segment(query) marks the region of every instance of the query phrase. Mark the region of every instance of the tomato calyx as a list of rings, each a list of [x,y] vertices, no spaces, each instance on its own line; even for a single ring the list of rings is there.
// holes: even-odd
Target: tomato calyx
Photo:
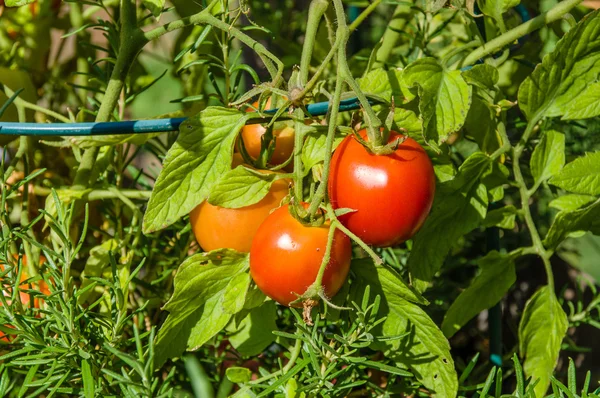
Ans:
[[[308,209],[302,204],[298,205],[294,197],[290,198],[290,203],[289,210],[290,214],[302,224],[309,227],[319,227],[323,226],[326,222],[325,213],[320,208],[315,215],[309,214]]]
[[[374,155],[382,156],[389,155],[395,152],[399,147],[408,137],[404,134],[407,130],[400,128],[399,132],[401,135],[391,142],[384,145],[378,145],[366,140],[355,130],[352,131],[354,138],[370,153]],[[384,142],[387,141],[387,137],[389,137],[390,131],[385,132],[383,127],[381,129],[381,135],[385,138]]]

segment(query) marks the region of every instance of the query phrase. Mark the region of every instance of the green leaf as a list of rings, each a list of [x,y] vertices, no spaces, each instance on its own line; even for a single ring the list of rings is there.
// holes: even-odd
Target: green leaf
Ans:
[[[305,172],[309,172],[311,168],[318,164],[323,162],[326,152],[326,135],[318,132],[311,132],[307,134],[302,148],[301,159],[303,163]],[[344,138],[340,136],[336,136],[334,139],[333,149],[335,149]]]
[[[163,363],[166,359],[180,355],[186,349],[197,349],[227,325],[233,314],[225,312],[225,294],[232,280],[240,273],[246,273],[248,266],[248,255],[225,249],[206,253],[197,254],[185,260],[180,266],[174,280],[175,290],[171,298],[163,309],[171,312],[160,330],[157,338],[155,359],[157,366]],[[226,308],[231,311],[239,308],[238,303],[233,306],[229,300]]]
[[[597,199],[593,196],[573,194],[568,194],[559,197],[553,200],[549,203],[549,207],[551,207],[563,211],[573,211],[578,209],[585,205],[586,205]]]
[[[499,129],[504,128],[504,125],[501,125],[494,105],[498,90],[496,86],[499,76],[498,70],[490,65],[482,64],[484,65],[477,65],[466,71],[462,72],[463,77],[467,83],[473,86],[472,103],[466,118],[464,128],[468,136],[472,137],[477,143],[483,152],[490,154],[500,147],[501,141]]]
[[[409,86],[418,85],[420,101],[419,106],[421,113],[424,134],[426,139],[435,143],[441,143],[452,133],[458,131],[464,124],[471,101],[471,88],[462,77],[460,71],[448,71],[433,58],[424,58],[414,62],[404,69],[402,77],[405,83]]]
[[[370,260],[362,259],[353,261],[352,266],[353,271],[359,276],[351,285],[351,296],[354,301],[360,303],[366,286],[370,285],[372,294],[381,296],[381,303],[378,316],[386,316],[385,321],[377,327],[378,331],[373,334],[385,337],[393,337],[409,333],[404,339],[391,339],[373,344],[375,349],[386,349],[385,356],[395,361],[399,367],[413,373],[424,386],[435,392],[434,396],[452,398],[456,397],[458,386],[457,377],[448,341],[437,326],[426,313],[417,305],[405,299],[406,288],[398,289],[399,277],[390,277],[385,267],[378,267],[375,272],[366,265]]]
[[[586,155],[578,158],[568,164],[557,174],[553,176],[549,183],[571,192],[579,194],[594,195],[600,194],[600,152],[586,153]]]
[[[163,168],[157,180],[144,217],[144,232],[149,233],[165,227],[173,223],[207,198],[213,186],[225,173],[231,169],[233,145],[239,132],[251,114],[228,108],[210,107],[202,111],[198,116],[188,119],[181,125],[179,135],[176,142],[169,150],[164,162]]]
[[[420,138],[422,141],[422,127],[421,122],[416,114],[412,111],[407,109],[396,107],[394,111],[394,122],[398,128],[406,130],[405,134],[418,139]]]
[[[429,282],[441,267],[447,254],[458,239],[480,225],[481,221],[486,218],[488,201],[486,188],[480,181],[483,174],[491,168],[492,160],[480,151],[470,156],[461,166],[455,178],[440,185],[437,190],[432,210],[420,231],[413,237],[413,247],[408,262],[408,267],[412,277],[413,285],[420,291],[425,290]]]
[[[540,141],[533,151],[530,161],[530,165],[532,174],[536,183],[539,184],[560,172],[565,163],[565,135],[553,130],[545,132]]]
[[[91,367],[88,360],[83,359],[81,365],[81,372],[84,390],[84,396],[87,398],[95,398],[95,383],[94,378],[92,374]]]
[[[269,192],[271,186],[277,175],[274,173],[261,173],[257,171],[249,169],[243,166],[239,166],[234,169],[224,174],[217,184],[212,189],[208,199],[210,204],[228,208],[238,208],[252,205],[257,203],[263,199]]]
[[[142,0],[143,5],[150,10],[155,17],[159,17],[161,14],[165,4],[165,0]]]
[[[392,269],[385,266],[376,266],[371,259],[357,259],[352,262],[353,272],[360,278],[368,282],[367,284],[372,283],[376,284],[381,283],[384,289],[390,286],[394,286],[394,293],[403,299],[409,301],[424,305],[428,305],[429,303],[423,296],[408,285],[397,272]]]
[[[255,356],[259,354],[271,344],[275,339],[275,335],[270,332],[277,330],[276,319],[276,305],[274,301],[268,301],[258,307],[253,309],[241,323],[239,329],[228,338],[233,347],[241,354],[247,356]]]
[[[30,4],[36,1],[37,0],[6,0],[5,3],[7,7],[20,7],[24,5]]]
[[[492,251],[478,262],[481,272],[473,281],[470,286],[463,291],[452,304],[448,310],[442,323],[442,330],[448,339],[452,336],[470,320],[482,311],[490,308],[499,302],[516,280],[515,266],[513,260],[507,255],[500,254],[496,251]]]
[[[518,210],[512,205],[510,205],[497,209],[492,210],[488,212],[486,217],[483,221],[482,226],[487,228],[492,227],[497,227],[510,230],[514,229],[515,225],[515,221]]]
[[[585,16],[576,26],[569,30],[557,44],[554,50],[543,58],[542,63],[537,65],[534,71],[520,86],[518,96],[518,102],[521,109],[526,115],[529,120],[541,117],[557,117],[561,116],[563,120],[588,118],[600,115],[600,103],[598,97],[600,90],[600,84],[597,80],[600,69],[600,41],[596,40],[597,33],[600,26],[599,9]]]
[[[235,275],[229,282],[225,290],[223,300],[223,309],[226,313],[235,314],[239,312],[243,309],[246,302],[246,298],[251,281],[250,274],[245,272]]]
[[[226,369],[226,376],[231,382],[236,383],[245,383],[250,381],[252,374],[251,370],[246,368],[240,367],[231,367]]]
[[[544,245],[550,249],[554,249],[566,238],[568,234],[579,231],[589,231],[596,235],[600,235],[600,199],[588,206],[574,211],[562,211],[557,214],[550,228],[544,241]]]
[[[600,237],[592,235],[591,233],[587,233],[580,237],[567,239],[561,246],[561,250],[557,252],[560,258],[589,276],[597,285],[600,285],[600,267],[598,267],[598,258],[600,258]]]
[[[73,137],[69,139],[72,144],[82,149],[86,149],[96,147],[118,145],[126,143],[131,143],[135,145],[142,145],[152,138],[159,136],[162,133],[147,133],[143,134],[128,134],[92,136],[77,137]]]
[[[486,15],[490,16],[496,20],[504,28],[503,14],[520,3],[520,0],[478,0],[477,2],[481,11]]]
[[[364,76],[356,80],[364,94],[374,97],[380,97],[383,101],[390,102],[393,96],[396,104],[401,104],[412,101],[416,96],[407,86],[402,79],[402,72],[397,69],[386,70],[379,68],[370,71]]]
[[[554,293],[549,286],[544,286],[538,290],[526,304],[519,327],[520,355],[525,358],[524,367],[525,375],[539,381],[535,388],[535,396],[544,396],[548,388],[551,376],[556,365],[560,352],[562,341],[566,334],[568,327],[568,321],[567,316],[561,307]]]

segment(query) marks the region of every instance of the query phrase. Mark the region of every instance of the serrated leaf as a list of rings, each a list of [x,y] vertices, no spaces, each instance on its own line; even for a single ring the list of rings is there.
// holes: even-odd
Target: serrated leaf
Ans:
[[[398,278],[388,278],[382,266],[375,271],[364,266],[369,260],[362,259],[353,261],[352,270],[360,276],[351,284],[351,296],[355,302],[361,302],[364,290],[368,284],[371,288],[371,295],[381,295],[381,303],[378,316],[386,316],[385,321],[377,327],[377,334],[383,337],[393,337],[408,333],[408,336],[402,339],[391,339],[373,344],[374,348],[385,350],[386,357],[395,361],[399,367],[413,373],[420,382],[433,392],[434,396],[452,398],[456,397],[458,386],[457,377],[448,341],[437,326],[426,313],[418,305],[404,299],[398,288]]]
[[[478,262],[481,272],[465,290],[460,294],[447,311],[442,324],[442,330],[448,339],[453,335],[469,321],[482,311],[490,308],[499,302],[516,280],[515,266],[513,260],[507,255],[502,255],[496,251],[492,251]]]
[[[165,0],[142,0],[143,5],[150,10],[155,17],[159,17],[161,14],[165,4]]]
[[[226,208],[238,208],[252,205],[258,203],[268,194],[272,184],[277,177],[275,173],[261,173],[257,171],[251,170],[243,166],[239,166],[234,169],[224,174],[217,184],[216,183],[209,194],[208,203]]]
[[[317,132],[312,132],[307,134],[302,148],[301,159],[303,163],[305,172],[309,172],[311,168],[320,163],[322,163],[326,153],[326,134],[320,134]],[[337,135],[334,139],[333,149],[335,149],[344,138]]]
[[[409,86],[419,86],[420,108],[424,134],[427,141],[432,141],[437,144],[443,142],[450,134],[459,130],[464,124],[471,102],[471,88],[462,77],[460,71],[448,71],[433,58],[424,58],[411,63],[403,72],[402,77],[404,82]]]
[[[551,376],[558,360],[562,341],[566,334],[569,325],[567,316],[561,307],[554,293],[549,286],[544,286],[538,290],[526,304],[519,327],[520,356],[526,358],[523,367],[526,377],[532,377],[534,381],[538,379],[539,381],[535,387],[535,395],[541,397],[545,395],[549,385]]]
[[[275,335],[270,332],[277,330],[276,319],[276,306],[274,301],[268,301],[258,307],[253,309],[240,324],[239,329],[233,334],[229,336],[229,340],[233,347],[241,354],[247,356],[255,356],[259,354],[271,344],[275,339]]]
[[[478,0],[477,2],[481,11],[486,15],[493,17],[500,24],[504,26],[503,18],[503,14],[520,3],[520,0]]]
[[[406,134],[417,139],[422,139],[422,127],[421,122],[418,117],[413,111],[406,109],[397,107],[394,111],[394,122],[398,128],[405,130],[404,134]]]
[[[398,69],[385,70],[381,68],[370,70],[364,77],[356,79],[362,91],[367,95],[379,97],[385,101],[390,102],[393,96],[396,104],[401,104],[412,101],[416,96],[404,83],[402,79],[402,71]]]
[[[468,135],[472,137],[477,143],[483,152],[490,154],[500,147],[501,141],[499,130],[505,126],[500,126],[500,121],[493,106],[495,102],[497,89],[496,84],[498,82],[499,76],[498,70],[490,65],[482,64],[484,65],[477,65],[466,71],[462,72],[463,77],[467,83],[473,86],[472,101],[465,122],[464,128]]]
[[[412,284],[420,291],[425,290],[429,282],[441,267],[446,256],[451,248],[460,237],[477,227],[486,216],[488,200],[486,187],[479,182],[484,173],[489,170],[492,163],[490,158],[481,152],[477,152],[470,156],[461,166],[455,178],[440,185],[437,191],[432,210],[420,231],[413,237],[413,247],[408,262],[408,267],[412,277]]]
[[[573,211],[578,209],[585,205],[586,205],[597,199],[593,196],[588,195],[568,194],[559,197],[553,200],[549,203],[549,207],[557,209],[561,211]]]
[[[486,217],[483,221],[482,226],[487,228],[492,227],[497,227],[510,230],[514,229],[515,225],[515,221],[518,210],[513,205],[509,205],[501,208],[492,210],[488,212]]]
[[[231,367],[226,369],[226,377],[233,383],[245,383],[250,380],[253,372],[249,369],[241,367]]]
[[[520,86],[518,96],[518,102],[521,109],[526,115],[529,120],[541,117],[562,117],[562,119],[579,119],[593,117],[600,114],[600,101],[594,101],[600,90],[600,85],[597,81],[600,70],[600,42],[597,37],[600,26],[599,9],[583,17],[576,26],[569,30],[557,44],[554,50],[543,58],[542,63],[538,64],[534,71]]]
[[[208,197],[213,186],[225,173],[231,169],[233,145],[239,132],[251,114],[228,108],[210,107],[204,110],[197,116],[186,120],[181,126],[179,135],[176,142],[169,150],[164,162],[163,168],[157,180],[144,217],[144,232],[149,233],[168,226],[190,211]]]
[[[164,308],[170,313],[160,330],[157,339],[155,357],[155,363],[158,367],[168,358],[179,356],[186,349],[197,349],[227,325],[233,314],[224,311],[224,299],[226,290],[231,280],[241,273],[246,273],[248,268],[248,255],[236,252],[232,250],[225,249],[206,253],[197,254],[186,259],[180,266],[174,280],[175,292]]]
[[[226,313],[235,314],[241,311],[244,307],[246,300],[246,298],[251,281],[249,273],[244,272],[236,275],[229,282],[225,290],[223,300],[223,309]]]
[[[558,173],[551,178],[549,183],[571,192],[581,194],[592,195],[596,195],[600,194],[600,152],[595,152],[591,153],[586,153],[586,155],[578,158],[568,164]]]
[[[573,211],[562,211],[557,214],[548,232],[544,241],[545,246],[551,249],[555,248],[571,233],[579,231],[589,231],[596,235],[600,235],[600,201],[597,201],[586,207]]]
[[[560,172],[565,163],[565,135],[553,130],[545,132],[540,141],[533,151],[530,163],[531,171],[535,181],[538,184],[546,180]]]

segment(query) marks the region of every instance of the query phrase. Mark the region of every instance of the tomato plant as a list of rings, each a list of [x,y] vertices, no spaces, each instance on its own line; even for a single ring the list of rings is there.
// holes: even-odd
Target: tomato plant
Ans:
[[[287,397],[514,397],[598,397],[600,304],[598,267],[600,224],[600,112],[599,101],[600,15],[595,2],[578,0],[295,1],[71,0],[0,0],[0,264],[0,336],[11,335],[0,343],[0,396]]]
[[[297,306],[302,306],[301,298],[315,281],[326,253],[330,226],[305,226],[292,216],[288,204],[276,210],[262,223],[253,240],[250,255],[250,273],[257,286],[267,295],[281,304],[286,305],[298,301]],[[340,289],[344,283],[349,272],[351,256],[351,246],[349,238],[338,230],[333,233],[333,243],[330,248],[329,259],[326,264],[322,278],[323,294],[327,297],[333,297]]]
[[[403,137],[395,132],[390,132],[387,143],[401,142],[392,153],[384,155],[371,154],[352,136],[347,136],[338,147],[332,158],[328,186],[330,200],[334,208],[347,208],[355,210],[340,217],[340,221],[365,242],[370,245],[386,247],[401,243],[413,237],[424,222],[431,208],[435,191],[435,177],[433,167],[428,156],[420,145],[410,137]],[[364,139],[368,136],[364,129],[358,133]]]

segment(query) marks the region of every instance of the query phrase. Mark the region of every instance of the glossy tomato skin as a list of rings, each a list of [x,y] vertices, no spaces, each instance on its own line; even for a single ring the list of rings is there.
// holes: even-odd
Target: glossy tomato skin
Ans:
[[[352,136],[348,136],[340,144],[332,157],[328,185],[329,197],[334,208],[349,208],[357,211],[340,216],[340,221],[367,244],[382,247],[394,246],[411,238],[423,224],[431,208],[435,192],[435,175],[431,161],[422,147],[411,138],[407,138],[394,153],[387,155],[372,155]],[[396,140],[400,135],[392,131],[389,138],[389,142]],[[359,134],[367,140],[366,130],[362,129]]]
[[[290,127],[272,131],[275,138],[275,148],[270,160],[270,164],[278,165],[283,163],[290,158],[294,150],[295,130]],[[261,149],[261,137],[266,133],[266,128],[259,124],[252,124],[243,126],[241,133],[245,148],[249,155],[255,160],[259,157]],[[269,99],[265,105],[265,109],[270,109],[271,100]],[[258,102],[255,102],[253,107],[258,108]],[[253,109],[248,110],[253,112]]]
[[[289,205],[285,205],[272,213],[263,223],[255,235],[250,253],[250,272],[253,279],[262,292],[281,304],[288,306],[307,290],[315,281],[326,249],[329,230],[328,224],[318,227],[304,226],[289,213]],[[323,279],[323,285],[326,296],[333,297],[343,285],[348,275],[351,257],[351,243],[348,237],[340,231],[336,230],[332,247],[331,258],[327,266]]]
[[[249,252],[251,247],[253,237],[261,224],[267,217],[273,209],[277,208],[288,193],[289,181],[284,179],[273,182],[269,192],[262,200],[255,204],[240,208],[232,209],[215,206],[205,201],[195,208],[190,214],[190,220],[195,237],[203,250],[210,251],[222,248],[229,248],[241,252]],[[233,168],[242,163],[241,155],[234,154]]]

